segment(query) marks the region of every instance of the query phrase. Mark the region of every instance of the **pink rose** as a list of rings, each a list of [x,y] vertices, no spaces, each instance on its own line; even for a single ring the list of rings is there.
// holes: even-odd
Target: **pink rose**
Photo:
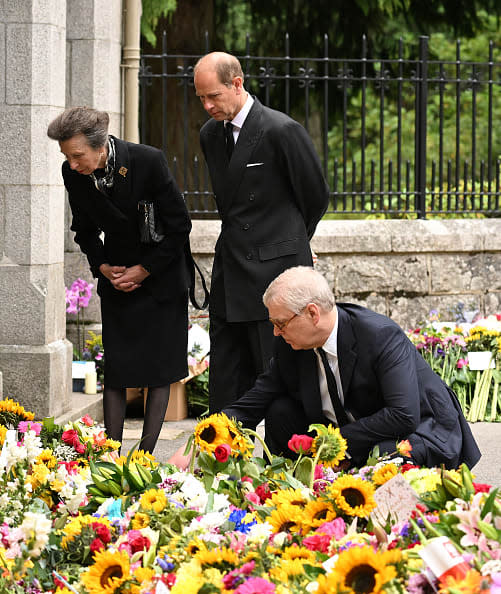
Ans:
[[[90,417],[91,416],[87,414],[81,418],[81,420],[86,426],[91,427],[94,423],[93,419]]]
[[[310,451],[313,440],[313,438],[307,435],[302,435],[294,434],[288,442],[288,448],[297,453],[301,453],[302,454]]]
[[[214,455],[217,461],[223,463],[227,461],[231,453],[231,447],[227,444],[219,444],[221,445],[217,446],[214,452]]]

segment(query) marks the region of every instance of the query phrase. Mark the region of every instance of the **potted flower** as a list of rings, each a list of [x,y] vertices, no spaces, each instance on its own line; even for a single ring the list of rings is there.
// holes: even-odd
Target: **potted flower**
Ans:
[[[85,361],[83,354],[85,346],[85,323],[84,310],[88,307],[94,285],[86,282],[85,280],[79,278],[74,281],[69,289],[65,286],[66,313],[76,315],[77,343],[73,348],[72,379],[73,377],[73,391],[84,391],[85,378],[87,373],[95,373],[95,363],[92,361]]]
[[[490,368],[495,368],[495,360],[501,338],[501,331],[478,325],[471,328],[465,338],[466,345],[468,353],[468,363],[471,370],[482,370]]]

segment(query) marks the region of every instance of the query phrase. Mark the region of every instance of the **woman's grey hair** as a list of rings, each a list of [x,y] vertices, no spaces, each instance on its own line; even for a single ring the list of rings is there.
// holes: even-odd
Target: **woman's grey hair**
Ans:
[[[286,307],[294,313],[298,314],[310,303],[314,303],[325,311],[331,311],[335,304],[334,296],[326,280],[320,273],[309,267],[303,266],[298,266],[286,270],[273,280],[266,290],[263,296],[263,301],[266,307],[271,302],[277,303]]]
[[[104,146],[108,139],[109,116],[108,113],[87,107],[73,107],[67,109],[54,119],[48,126],[47,135],[52,139],[60,142],[68,140],[76,135],[83,134],[85,137],[89,146],[94,149],[98,149]]]

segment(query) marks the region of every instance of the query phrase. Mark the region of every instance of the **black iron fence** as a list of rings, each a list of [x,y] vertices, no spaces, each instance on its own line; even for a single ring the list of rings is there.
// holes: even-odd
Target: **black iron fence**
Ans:
[[[326,39],[323,57],[290,57],[289,36],[285,36],[285,56],[251,56],[248,37],[245,55],[239,56],[245,75],[245,87],[265,104],[289,114],[305,126],[316,144],[330,188],[331,199],[329,212],[333,216],[402,216],[423,218],[431,214],[482,214],[488,216],[500,216],[500,189],[501,131],[497,129],[501,110],[501,62],[495,62],[493,43],[486,48],[487,62],[462,61],[460,41],[456,46],[456,59],[448,61],[430,60],[427,37],[420,37],[413,59],[407,56],[413,51],[400,42],[397,57],[392,59],[368,59],[366,39],[361,40],[361,58],[343,59],[328,56]],[[161,147],[165,151],[193,217],[211,217],[216,213],[209,177],[198,143],[198,130],[207,117],[195,95],[193,84],[193,67],[198,58],[210,50],[207,36],[204,50],[199,56],[168,53],[165,33],[162,54],[142,55],[140,76],[141,92],[141,141]]]

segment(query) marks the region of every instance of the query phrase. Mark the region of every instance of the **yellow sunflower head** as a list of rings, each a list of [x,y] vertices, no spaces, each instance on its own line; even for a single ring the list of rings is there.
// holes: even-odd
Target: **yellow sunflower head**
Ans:
[[[329,522],[335,519],[337,515],[331,501],[319,498],[315,500],[309,501],[302,513],[302,524],[309,529],[314,529],[326,522]]]
[[[47,468],[51,469],[55,469],[57,466],[57,459],[52,453],[51,449],[45,449],[36,457],[36,463],[44,464]]]
[[[195,553],[194,558],[200,565],[204,569],[211,567],[219,569],[226,569],[229,567],[234,568],[239,564],[240,560],[239,554],[230,548],[222,546],[222,547],[200,549]]]
[[[269,502],[273,505],[277,507],[282,505],[287,504],[303,508],[305,507],[309,500],[306,496],[301,489],[296,489],[288,488],[290,489],[285,489],[274,492],[271,497]]]
[[[349,475],[344,475],[335,480],[330,487],[328,494],[334,501],[335,505],[341,513],[345,513],[349,516],[367,517],[376,506],[374,498],[374,487],[371,483],[360,478]]]
[[[286,583],[290,580],[298,576],[303,576],[305,572],[303,564],[303,560],[297,558],[295,559],[282,559],[278,565],[269,570],[269,574],[272,579],[277,582]]]
[[[398,474],[398,470],[397,466],[393,463],[389,463],[380,467],[373,473],[372,477],[372,481],[376,486],[380,486],[384,484],[389,480]]]
[[[195,443],[199,446],[202,451],[212,454],[218,445],[227,444],[231,446],[233,439],[232,432],[236,431],[236,427],[224,413],[218,413],[212,415],[201,421],[196,425],[194,433]]]
[[[314,457],[318,456],[318,462],[326,466],[335,467],[344,459],[347,448],[347,442],[342,436],[339,429],[330,425],[327,427],[323,425],[315,424],[309,426],[309,431],[315,430],[317,434],[312,443],[311,451]]]
[[[400,559],[400,554],[397,550],[379,553],[370,546],[354,546],[340,553],[332,572],[326,575],[319,576],[317,594],[327,594],[338,591],[356,594],[378,594],[383,592],[382,587],[397,576],[397,572],[394,566]]]
[[[289,560],[299,559],[311,565],[316,564],[316,556],[314,552],[310,550],[303,546],[293,545],[285,547],[281,555],[283,559],[291,559]]]
[[[124,551],[111,552],[106,550],[95,553],[94,558],[94,564],[85,572],[81,576],[81,581],[87,590],[89,594],[113,594],[120,591],[120,585],[131,578],[130,573],[129,555]]]
[[[296,506],[288,504],[284,504],[272,511],[270,515],[267,519],[268,523],[273,527],[273,532],[276,533],[282,532],[295,533],[299,532],[302,526],[302,509]]]

